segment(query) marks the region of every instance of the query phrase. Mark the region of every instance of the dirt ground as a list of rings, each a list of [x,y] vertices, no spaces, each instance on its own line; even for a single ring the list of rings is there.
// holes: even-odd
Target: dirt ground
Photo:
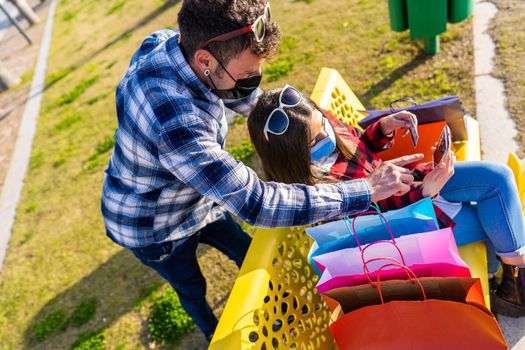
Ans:
[[[22,26],[34,42],[31,46],[16,29],[12,25],[7,31],[3,38],[0,41],[0,59],[5,65],[9,71],[22,78],[21,83],[16,87],[0,93],[0,189],[3,185],[6,174],[9,166],[19,127],[30,87],[33,69],[36,63],[45,24],[45,20],[50,1],[40,4],[40,1],[29,1],[35,11],[41,18],[41,22],[29,28],[28,22],[20,18]]]

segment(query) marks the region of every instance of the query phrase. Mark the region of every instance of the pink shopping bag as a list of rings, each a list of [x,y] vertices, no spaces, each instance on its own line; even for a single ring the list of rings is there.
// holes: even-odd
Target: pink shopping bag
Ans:
[[[395,260],[409,267],[419,277],[471,277],[470,269],[461,258],[457,249],[453,234],[450,228],[398,237],[394,238],[385,219],[387,229],[391,236],[391,240],[374,242],[362,247],[356,235],[358,246],[354,248],[349,248],[317,256],[313,259],[323,271],[322,276],[317,285],[318,292],[323,293],[334,288],[358,285],[370,282],[366,274],[367,269],[371,278],[376,278],[378,269],[388,261]],[[396,267],[382,272],[382,280],[403,279],[407,278],[404,271]],[[375,212],[367,212],[366,214],[382,215]]]

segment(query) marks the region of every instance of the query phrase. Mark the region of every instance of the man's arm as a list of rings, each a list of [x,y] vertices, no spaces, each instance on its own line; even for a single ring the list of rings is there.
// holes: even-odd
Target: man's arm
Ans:
[[[382,211],[386,211],[395,209],[399,209],[409,205],[418,201],[425,198],[422,191],[422,187],[420,183],[413,183],[409,189],[411,190],[400,196],[392,196],[382,200],[378,201],[377,205],[378,204]]]
[[[209,124],[193,116],[178,116],[178,123],[169,127],[163,127],[159,141],[159,157],[162,164],[183,182],[194,189],[252,225],[267,227],[279,227],[298,226],[348,215],[356,214],[367,209],[371,200],[371,194],[367,181],[363,179],[333,184],[326,184],[311,186],[297,184],[289,185],[261,181],[253,171],[240,162],[234,160],[232,156],[221,148],[213,138],[211,130],[207,129]]]

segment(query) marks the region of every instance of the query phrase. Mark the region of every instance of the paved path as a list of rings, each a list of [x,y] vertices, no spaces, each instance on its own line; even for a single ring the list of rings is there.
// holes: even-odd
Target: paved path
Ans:
[[[503,82],[492,75],[493,67],[493,59],[495,55],[495,45],[493,40],[487,32],[490,23],[498,11],[494,4],[486,1],[476,0],[474,14],[475,83],[477,107],[477,116],[480,126],[481,147],[484,159],[506,163],[509,152],[514,152],[518,151],[518,145],[514,138],[517,134],[516,127],[505,106],[505,91]],[[525,349],[525,317],[519,318],[514,318],[499,316],[498,319],[510,349],[516,350]]]
[[[477,108],[477,118],[480,124],[481,147],[484,159],[506,163],[508,153],[518,151],[518,145],[514,138],[517,134],[516,127],[505,106],[505,89],[502,81],[491,75],[494,67],[493,60],[495,53],[495,45],[487,30],[492,19],[497,14],[497,8],[493,3],[477,0],[475,5],[474,18],[475,76],[475,81]]]
[[[53,0],[50,7],[42,41],[30,91],[28,96],[30,96],[26,104],[12,158],[0,197],[0,270],[3,264],[15,217],[17,206],[21,195],[23,184],[31,153],[31,148],[37,121],[40,111],[40,106],[45,79],[45,75],[48,53],[51,41],[54,18],[56,7],[56,0]]]

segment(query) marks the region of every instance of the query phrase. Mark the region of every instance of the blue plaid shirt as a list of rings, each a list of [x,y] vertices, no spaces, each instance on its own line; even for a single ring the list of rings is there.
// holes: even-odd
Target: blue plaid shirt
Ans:
[[[223,147],[228,126],[224,113],[224,106],[247,115],[259,93],[238,101],[222,101],[199,80],[187,62],[178,44],[179,31],[163,30],[154,33],[145,39],[132,58],[129,68],[120,82],[116,92],[118,124],[115,147],[105,176],[102,197],[102,211],[108,236],[120,245],[129,248],[137,248],[186,237],[195,233],[208,224],[220,218],[226,210],[255,226],[270,227],[298,226],[360,212],[368,208],[371,198],[369,187],[364,179],[338,183],[312,186],[283,184],[261,181],[252,170],[233,158]]]

